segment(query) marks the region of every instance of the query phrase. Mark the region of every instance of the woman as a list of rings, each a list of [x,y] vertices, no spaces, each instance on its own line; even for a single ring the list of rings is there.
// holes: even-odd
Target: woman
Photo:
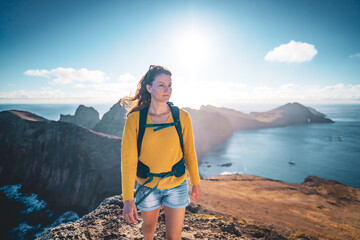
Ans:
[[[125,98],[122,102],[128,106],[132,106],[128,113],[123,135],[121,156],[122,186],[124,205],[123,211],[124,219],[130,223],[138,223],[137,206],[141,211],[143,219],[142,229],[145,239],[153,239],[160,209],[163,205],[165,214],[166,235],[167,239],[180,239],[185,215],[185,209],[189,202],[187,179],[187,172],[180,176],[167,176],[163,178],[154,176],[152,180],[148,178],[140,178],[137,174],[138,161],[149,167],[151,173],[162,173],[171,171],[174,165],[184,159],[192,186],[192,198],[195,200],[199,199],[201,193],[197,162],[194,144],[192,125],[190,116],[185,110],[179,109],[179,118],[181,125],[181,133],[177,133],[176,126],[169,124],[175,122],[171,107],[167,103],[171,97],[172,87],[171,71],[161,66],[152,65],[140,81],[135,96]],[[146,122],[147,126],[138,153],[138,140],[140,111],[147,108]],[[151,124],[167,124],[166,126],[156,130]],[[134,198],[135,179],[138,191]],[[179,140],[182,132],[183,144]]]

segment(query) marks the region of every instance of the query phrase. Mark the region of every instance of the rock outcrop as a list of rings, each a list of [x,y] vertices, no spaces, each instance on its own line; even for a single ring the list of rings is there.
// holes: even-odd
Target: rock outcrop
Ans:
[[[276,239],[303,240],[330,239],[334,240],[349,239],[358,239],[359,233],[358,217],[360,210],[360,189],[349,187],[335,181],[331,181],[311,176],[306,178],[302,184],[289,183],[255,176],[234,174],[202,179],[202,194],[199,201],[193,202],[187,207],[182,235],[182,239]],[[120,196],[114,196],[104,200],[97,209],[74,222],[63,224],[47,230],[39,236],[37,240],[50,239],[142,239],[141,227],[142,219],[139,211],[139,224],[127,224],[122,217],[123,202]],[[164,213],[161,209],[155,239],[165,239]]]
[[[99,117],[99,113],[92,107],[87,107],[83,105],[79,105],[75,112],[75,115],[69,115],[71,114],[66,115],[60,114],[60,120],[58,121],[65,122],[74,123],[87,128],[91,129],[100,121]]]
[[[142,217],[139,212],[139,224],[131,224],[126,223],[122,216],[122,211],[123,203],[120,196],[114,196],[104,200],[97,209],[78,220],[78,221],[60,225],[54,228],[51,228],[45,231],[37,238],[38,240],[53,239],[143,239],[141,228]],[[201,206],[192,205],[187,208],[184,223],[182,235],[182,239],[186,240],[197,239],[282,239],[286,240],[286,237],[278,233],[273,228],[253,224],[221,215],[216,215],[208,211],[201,208]],[[161,209],[159,217],[157,229],[155,235],[155,239],[166,239],[165,224],[165,218],[164,213]]]
[[[52,209],[66,210],[70,209],[78,213],[83,214],[92,210],[106,197],[121,193],[120,162],[121,138],[114,136],[96,132],[71,123],[55,121],[51,121],[31,113],[22,111],[11,110],[0,112],[0,186],[5,185],[22,183],[22,191],[39,193],[39,199],[44,199]]]
[[[226,117],[217,112],[211,112],[200,110],[195,110],[188,108],[184,109],[189,112],[192,120],[193,125],[194,137],[197,155],[200,156],[204,154],[213,147],[218,144],[221,143],[231,136],[233,132],[233,128],[230,120]]]
[[[250,117],[251,116],[258,121],[269,123],[269,127],[281,127],[291,125],[301,124],[318,123],[332,123],[333,121],[329,119],[323,114],[314,110],[316,109],[306,107],[299,103],[295,102],[296,103],[289,103],[269,111],[261,113],[250,113]]]
[[[127,111],[124,107],[120,105],[120,101],[119,101],[111,107],[109,111],[104,114],[100,122],[97,123],[92,129],[97,132],[100,132],[113,135],[115,136],[122,137],[122,135],[126,119],[126,115]]]
[[[211,112],[216,112],[220,114],[229,119],[234,130],[256,129],[265,128],[271,126],[269,124],[265,122],[261,122],[253,118],[251,115],[240,112],[232,109],[215,107],[210,105],[205,105],[207,106],[202,106],[200,107],[200,111]]]

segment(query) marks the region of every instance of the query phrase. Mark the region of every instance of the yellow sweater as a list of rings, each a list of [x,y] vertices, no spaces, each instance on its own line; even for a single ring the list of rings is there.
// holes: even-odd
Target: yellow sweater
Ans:
[[[146,127],[142,142],[139,160],[149,167],[151,172],[158,173],[171,171],[173,165],[179,161],[182,157],[182,150],[180,144],[179,137],[177,132],[175,126],[170,126],[155,132],[152,130],[156,127]],[[136,176],[138,158],[137,139],[139,128],[139,111],[135,111],[129,115],[126,121],[123,135],[121,151],[121,163],[122,183],[123,201],[135,198],[134,197],[135,178],[141,185],[148,179],[143,179]],[[192,125],[189,113],[184,110],[180,109],[179,117],[181,122],[184,145],[184,157],[187,170],[183,176],[179,177],[172,176],[162,179],[159,184],[158,189],[166,189],[175,187],[181,184],[187,177],[187,172],[189,173],[191,184],[195,185],[200,183],[197,161],[195,150]],[[144,186],[153,188],[161,178],[155,177],[152,181]],[[148,114],[146,124],[154,124]],[[174,122],[171,113],[167,123]]]

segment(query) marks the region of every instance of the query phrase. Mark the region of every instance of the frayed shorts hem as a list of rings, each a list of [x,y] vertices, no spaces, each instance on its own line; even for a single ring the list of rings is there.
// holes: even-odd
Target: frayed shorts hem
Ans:
[[[156,189],[137,206],[138,209],[142,211],[152,211],[161,207],[164,206],[175,209],[182,209],[187,207],[190,203],[187,180],[186,180],[178,186],[173,188],[167,189]],[[144,186],[139,192],[136,196],[137,201],[143,197],[147,192],[152,189]],[[137,189],[140,185],[137,182]]]

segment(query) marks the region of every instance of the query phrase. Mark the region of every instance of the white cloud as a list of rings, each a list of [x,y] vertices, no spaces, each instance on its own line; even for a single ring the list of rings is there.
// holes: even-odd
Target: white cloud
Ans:
[[[360,58],[360,53],[356,53],[349,56],[351,58]]]
[[[118,81],[116,84],[120,86],[118,87],[124,90],[129,92],[128,93],[131,91],[134,92],[136,89],[138,83],[140,79],[136,79],[135,76],[130,73],[126,73],[124,74],[123,74],[118,77]]]
[[[57,99],[57,100],[61,99],[65,99],[69,97],[71,95],[69,95],[64,92],[60,90],[41,90],[33,91],[25,90],[21,89],[21,90],[12,91],[8,92],[0,92],[0,98],[1,102],[8,100],[12,101],[11,100],[15,101],[15,102],[19,100],[23,102],[24,103],[28,100],[32,100],[39,99],[37,100],[43,99],[41,100],[52,99]]]
[[[220,101],[225,98],[231,100],[245,89],[246,85],[240,82],[236,81],[209,81],[202,79],[198,79],[194,81],[189,78],[184,78],[180,76],[173,76],[172,79],[173,86],[173,90],[172,94],[171,101],[175,103],[181,107],[190,107],[197,108],[203,105],[210,104],[214,104]]]
[[[296,84],[290,83],[291,84],[286,84],[281,86],[280,89],[281,90],[287,92],[293,92],[300,88],[300,86]]]
[[[278,86],[266,85],[249,86],[235,81],[215,81],[215,82],[203,80],[193,81],[176,76],[173,76],[173,94],[171,99],[177,106],[197,108],[201,105],[211,104],[219,106],[226,106],[243,103],[247,103],[251,104],[258,103],[273,103],[280,104],[297,101],[303,103],[360,103],[360,85],[348,85],[341,83],[327,86],[307,85],[307,86],[290,83]],[[107,103],[114,103],[131,92],[135,92],[137,80],[132,75],[124,74],[114,82],[86,84],[74,84],[77,88],[72,87],[68,89],[59,89],[45,88],[33,91],[27,90],[23,90],[4,92],[0,92],[0,103]]]
[[[323,92],[338,92],[345,89],[343,88],[345,87],[344,84],[340,83],[339,84],[331,86],[328,86],[320,90]]]
[[[28,76],[38,76],[53,79],[51,83],[56,84],[67,84],[75,82],[87,82],[100,83],[105,81],[109,79],[106,73],[98,70],[90,70],[83,68],[77,70],[72,68],[65,68],[60,67],[50,70],[27,70],[24,74]]]
[[[21,90],[6,92],[0,92],[0,103],[62,103],[114,103],[120,99],[120,97],[108,95],[108,92],[101,91],[87,90],[72,92],[55,89],[53,90],[33,90],[35,91],[27,90]]]
[[[298,63],[311,61],[318,52],[315,47],[314,45],[306,43],[301,42],[297,42],[293,40],[286,44],[281,44],[280,46],[276,47],[271,51],[267,53],[265,57],[265,61],[275,62],[279,62]]]
[[[130,73],[126,73],[124,74],[123,74],[118,77],[118,81],[123,82],[131,82],[135,81],[135,77]]]
[[[296,101],[306,103],[360,103],[360,85],[346,85],[342,83],[327,86],[301,85],[290,83],[278,86],[266,85],[261,85],[253,86],[220,82],[210,84],[204,81],[200,81],[195,83],[185,84],[181,83],[182,87],[174,86],[172,101],[181,106],[188,106],[197,108],[202,105],[211,104],[219,106],[226,106],[243,103],[252,104],[256,103],[263,104],[281,104]]]

